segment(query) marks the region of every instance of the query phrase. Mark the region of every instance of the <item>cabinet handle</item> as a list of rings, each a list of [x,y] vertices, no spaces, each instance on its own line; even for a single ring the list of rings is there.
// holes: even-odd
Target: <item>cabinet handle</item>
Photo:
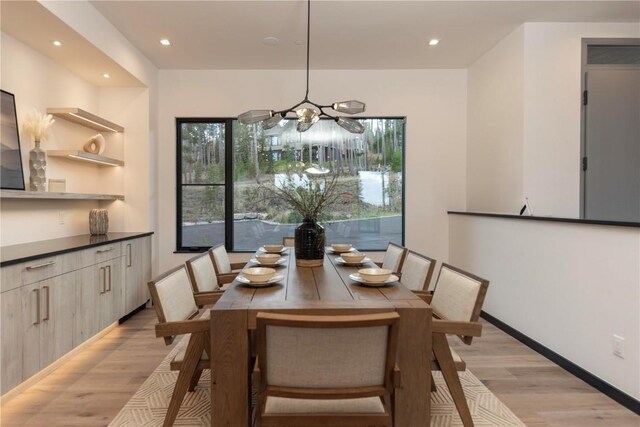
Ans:
[[[127,260],[126,265],[127,267],[131,267],[132,265],[132,260],[131,256],[132,254],[132,249],[131,244],[127,244],[127,251],[126,256],[127,254]]]
[[[112,248],[114,247],[109,247],[109,248],[97,250],[96,253],[99,254],[108,252],[114,249]]]
[[[108,272],[108,289],[105,290],[108,292],[112,291],[111,290],[111,265],[105,267],[105,268]]]
[[[35,289],[31,292],[35,292],[36,294],[36,321],[32,323],[35,325],[36,325],[40,323],[40,313],[41,315],[40,306],[40,289]]]
[[[53,260],[40,264],[29,266],[26,267],[27,270],[31,270],[49,266],[54,264],[57,262],[54,260]]]
[[[101,273],[101,281],[99,277],[99,284],[100,294],[104,294],[106,291],[106,277],[105,275],[106,271],[105,267],[101,267],[100,269]]]
[[[48,286],[43,286],[43,290],[47,289],[46,290],[46,300],[45,298],[46,304],[46,316],[41,319],[44,321],[48,321],[50,318],[50,287]]]

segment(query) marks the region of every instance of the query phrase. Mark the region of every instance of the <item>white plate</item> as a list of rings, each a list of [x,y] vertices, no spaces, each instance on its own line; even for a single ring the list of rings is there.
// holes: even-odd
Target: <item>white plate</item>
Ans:
[[[335,261],[340,264],[343,264],[347,266],[360,266],[365,263],[373,261],[370,258],[366,257],[361,261],[356,263],[354,263],[347,262],[341,257],[337,257],[339,258],[335,258]]]
[[[273,263],[263,263],[256,259],[257,258],[252,258],[250,261],[251,263],[263,266],[270,267],[280,266],[285,264],[287,259],[282,257]]]
[[[349,274],[349,278],[357,282],[366,286],[377,287],[383,287],[391,283],[399,281],[399,277],[393,274],[384,282],[368,282],[363,279],[358,273]]]
[[[263,246],[258,249],[258,252],[269,253],[279,253],[281,254],[285,252],[289,248],[286,248],[286,247],[277,252],[273,252],[267,251]]]
[[[340,252],[334,251],[330,246],[325,248],[325,251],[329,253],[338,254],[338,255],[345,252]],[[354,247],[351,247],[349,251],[347,252],[353,252],[358,250]]]
[[[240,275],[239,274],[236,278],[240,283],[248,285],[254,287],[266,287],[278,282],[284,279],[284,275],[276,275],[273,277],[268,281],[263,283],[259,283],[251,282],[247,277]]]

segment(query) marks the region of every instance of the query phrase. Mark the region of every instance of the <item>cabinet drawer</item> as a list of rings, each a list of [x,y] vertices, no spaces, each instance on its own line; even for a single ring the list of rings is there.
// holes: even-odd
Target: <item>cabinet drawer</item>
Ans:
[[[122,254],[122,246],[121,242],[115,242],[117,243],[108,244],[86,249],[82,251],[82,267],[90,266],[99,263],[120,257]]]
[[[40,258],[35,260],[26,262],[23,264],[22,275],[22,285],[26,285],[54,277],[63,273],[62,269],[64,260],[62,255],[50,257]]]
[[[24,263],[15,264],[3,267],[0,270],[0,292],[4,292],[21,287],[22,285],[22,271],[24,268]]]

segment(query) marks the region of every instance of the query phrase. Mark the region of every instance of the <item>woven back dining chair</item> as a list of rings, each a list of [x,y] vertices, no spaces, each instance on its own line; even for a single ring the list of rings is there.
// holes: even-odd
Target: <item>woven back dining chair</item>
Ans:
[[[229,283],[232,282],[235,276],[232,274],[222,275],[219,281],[215,271],[214,258],[211,248],[209,250],[186,261],[185,265],[193,290],[195,294],[227,289]]]
[[[209,250],[212,255],[212,260],[213,258],[215,272],[220,280],[222,275],[237,275],[241,270],[244,267],[245,263],[231,263],[227,252],[224,243],[213,247]]]
[[[258,357],[253,377],[258,391],[258,404],[256,411],[258,426],[266,427],[279,426],[332,426],[339,427],[393,426],[394,390],[400,386],[400,371],[395,362],[397,347],[399,315],[395,312],[377,314],[344,316],[313,316],[257,313],[257,327]]]
[[[293,237],[285,236],[287,237],[283,237],[283,246],[288,247],[294,247],[295,241],[295,237]]]
[[[382,262],[380,265],[381,267],[389,270],[395,273],[399,273],[401,271],[404,260],[406,255],[407,249],[401,246],[395,244],[390,241],[388,245]]]
[[[443,262],[437,279],[433,295],[420,295],[431,305],[434,315],[432,323],[432,337],[433,349],[432,370],[441,370],[464,426],[473,427],[473,422],[460,380],[457,372],[466,370],[466,364],[449,344],[446,335],[457,335],[464,344],[470,345],[474,337],[481,337],[482,325],[479,321],[480,315],[488,287],[489,281]]]
[[[406,287],[414,291],[427,291],[429,286],[434,269],[437,262],[433,259],[413,251],[409,250],[406,255],[401,268],[401,283]]]
[[[170,369],[179,371],[177,380],[164,421],[164,426],[172,426],[187,391],[193,391],[203,370],[210,368],[209,358],[210,344],[209,331],[210,325],[209,310],[205,310],[201,315],[197,306],[215,304],[222,294],[220,291],[194,294],[184,265],[181,265],[150,281],[148,285],[158,321],[155,327],[156,337],[162,337],[167,345],[171,345],[176,337],[182,335],[188,335],[187,345],[182,348],[170,362]]]

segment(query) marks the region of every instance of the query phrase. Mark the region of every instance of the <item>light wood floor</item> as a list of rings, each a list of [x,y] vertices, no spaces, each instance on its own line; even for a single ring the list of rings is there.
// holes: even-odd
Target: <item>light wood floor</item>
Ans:
[[[170,350],[162,340],[154,338],[153,324],[156,318],[153,310],[148,309],[139,313],[25,392],[2,406],[0,416],[1,427],[25,426],[106,426]],[[467,362],[470,370],[529,426],[575,426],[639,427],[639,417],[486,322],[482,336],[469,347],[452,343]]]

